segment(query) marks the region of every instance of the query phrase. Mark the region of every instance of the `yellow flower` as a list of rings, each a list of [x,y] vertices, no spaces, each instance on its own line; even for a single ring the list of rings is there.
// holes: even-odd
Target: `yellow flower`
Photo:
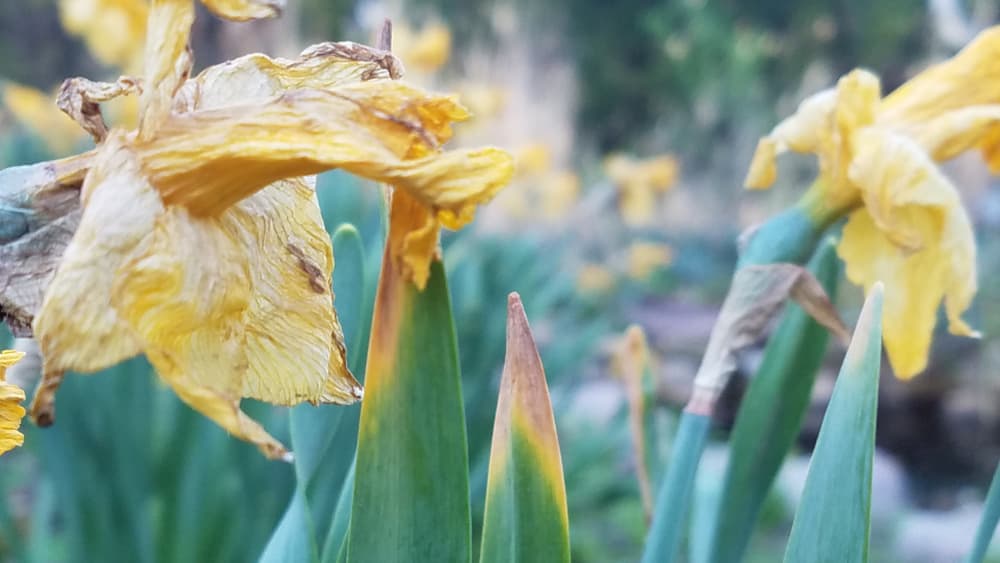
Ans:
[[[446,63],[450,57],[451,43],[451,35],[449,29],[441,24],[431,24],[417,32],[404,25],[395,27],[393,41],[393,49],[408,67],[423,73],[433,73]]]
[[[30,87],[14,84],[7,84],[3,89],[3,103],[6,108],[20,124],[36,133],[53,154],[67,154],[86,139],[86,135],[72,119],[56,107],[55,97]]]
[[[587,263],[582,266],[578,272],[577,281],[577,288],[580,293],[587,294],[601,294],[606,293],[612,289],[616,282],[616,277],[613,271],[603,265],[594,263]]]
[[[130,73],[137,72],[141,66],[148,8],[148,2],[144,0],[60,0],[59,5],[61,22],[66,31],[82,38],[89,51],[102,63],[123,69]]]
[[[24,436],[18,430],[25,411],[20,404],[25,398],[24,391],[18,387],[5,381],[6,369],[17,363],[25,354],[14,350],[3,350],[0,354],[0,455],[23,444]]]
[[[538,186],[540,199],[540,210],[543,218],[553,221],[564,217],[569,209],[576,203],[579,197],[580,187],[579,178],[571,172],[563,171],[549,173],[542,177]]]
[[[517,176],[521,177],[541,174],[550,170],[552,159],[551,151],[546,144],[539,142],[534,142],[521,147],[516,152],[515,156],[517,167]]]
[[[509,180],[513,169],[510,156],[495,148],[440,152],[451,133],[450,123],[468,115],[452,97],[432,94],[393,80],[401,66],[391,54],[351,43],[326,43],[309,48],[295,61],[251,55],[213,67],[188,81],[191,59],[187,44],[194,13],[193,0],[164,0],[152,3],[138,131],[112,130],[97,149],[82,187],[80,224],[48,289],[33,327],[45,359],[44,378],[57,380],[65,370],[96,371],[141,352],[182,399],[238,437],[256,444],[268,457],[285,457],[285,448],[238,408],[245,396],[277,404],[355,402],[362,390],[346,367],[343,338],[330,291],[333,257],[316,201],[314,174],[335,167],[392,185],[412,204],[411,224],[396,243],[404,277],[422,288],[436,252],[439,226],[458,228],[472,219],[476,206],[490,199]],[[236,20],[257,17],[271,2],[204,0],[211,10]],[[36,395],[36,406],[52,399]]]
[[[676,160],[667,154],[643,160],[639,160],[620,154],[615,154],[606,158],[604,164],[605,173],[619,190],[619,208],[625,223],[631,226],[642,226],[650,224],[654,218],[657,195],[665,192],[676,183],[679,172]]]
[[[81,37],[90,52],[101,62],[121,69],[128,73],[137,73],[141,66],[148,5],[147,0],[59,0],[60,15],[63,26],[70,33]],[[8,83],[3,89],[3,104],[18,122],[38,135],[53,155],[65,155],[85,141],[86,135],[61,108],[57,97],[26,86]],[[112,104],[110,113],[114,122],[133,127],[136,109],[130,98],[124,98]]]
[[[673,255],[671,247],[665,244],[645,241],[631,243],[628,250],[628,268],[629,276],[636,280],[645,280],[653,273],[659,269],[665,267],[671,263]]]
[[[507,92],[502,88],[486,84],[468,83],[458,87],[458,92],[462,100],[468,107],[476,123],[481,123],[486,120],[496,117],[504,110],[507,102]]]
[[[971,225],[956,189],[935,164],[971,149],[980,149],[993,172],[1000,171],[1000,63],[1000,27],[983,32],[954,58],[927,69],[887,96],[882,97],[878,77],[859,69],[841,78],[836,87],[805,99],[796,112],[760,141],[745,184],[753,189],[769,187],[777,175],[775,156],[787,150],[818,155],[821,173],[812,198],[811,211],[820,217],[832,217],[851,211],[838,252],[847,264],[847,278],[868,290],[880,279],[886,286],[883,318],[885,347],[898,377],[909,378],[925,369],[939,304],[944,303],[951,333],[968,336],[978,335],[960,318],[976,294],[976,249]]]

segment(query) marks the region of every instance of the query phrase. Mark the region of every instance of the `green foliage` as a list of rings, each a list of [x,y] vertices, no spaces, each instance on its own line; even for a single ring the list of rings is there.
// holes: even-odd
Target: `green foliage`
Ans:
[[[457,349],[452,314],[443,265],[435,261],[426,287],[422,292],[395,274],[393,266],[383,270],[376,307],[366,381],[368,392],[362,408],[351,522],[348,534],[347,561],[463,561],[471,557],[467,451]]]
[[[870,527],[871,486],[882,340],[882,287],[878,285],[873,288],[862,312],[827,409],[812,458],[802,498],[795,517],[784,561],[788,563],[829,562],[844,563],[867,562]]]
[[[8,554],[13,560],[30,562],[151,561],[249,561],[259,554],[292,491],[291,467],[265,460],[252,446],[233,440],[221,429],[180,402],[170,391],[158,385],[150,366],[140,358],[91,376],[69,374],[58,396],[56,425],[40,430],[26,422],[26,447],[3,456],[0,489],[9,500],[15,492],[29,503],[12,516],[17,525],[0,529],[0,538],[17,551]],[[282,415],[262,405],[247,405],[249,413],[281,436]],[[10,531],[19,529],[25,534],[21,542],[7,540]]]

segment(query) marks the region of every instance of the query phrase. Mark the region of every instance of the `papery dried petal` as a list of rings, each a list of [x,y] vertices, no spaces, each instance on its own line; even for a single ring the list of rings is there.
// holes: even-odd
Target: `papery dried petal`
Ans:
[[[140,101],[139,138],[144,139],[152,138],[160,124],[169,117],[175,94],[189,76],[193,61],[188,43],[192,24],[195,16],[193,0],[152,0],[151,4],[144,58],[144,87]]]
[[[0,354],[0,455],[23,444],[24,437],[22,433],[18,431],[21,421],[25,414],[25,410],[20,404],[25,398],[24,391],[18,387],[5,381],[5,373],[7,368],[15,364],[23,357],[25,353],[12,350],[3,350]]]
[[[6,322],[16,336],[30,336],[32,321],[43,300],[44,293],[79,220],[79,203],[80,185],[92,159],[92,152],[60,160],[4,169],[0,173],[0,285],[4,290],[0,295],[0,319]]]
[[[246,21],[250,20],[277,17],[286,4],[285,0],[202,0],[203,4],[210,10],[218,16],[235,21]]]
[[[397,82],[372,81],[332,91],[307,90],[290,93],[269,104],[174,116],[154,140],[136,145],[145,171],[168,204],[185,206],[196,215],[212,215],[279,178],[311,174],[337,167],[403,189],[435,213],[438,220],[451,229],[471,221],[476,205],[487,201],[509,181],[514,168],[509,154],[494,148],[433,153],[450,134],[449,122],[465,114],[452,99],[427,95]]]
[[[272,58],[262,54],[252,54],[207,68],[185,84],[175,101],[175,111],[182,112],[220,108],[228,105],[264,102],[285,91],[296,89],[329,89],[374,79],[398,78],[402,73],[401,63],[390,53],[352,42],[329,42],[314,45],[306,49],[295,59]]]
[[[103,118],[99,103],[109,101],[124,95],[134,95],[140,92],[139,84],[134,78],[122,77],[113,83],[95,82],[82,78],[74,78],[66,80],[61,86],[57,97],[56,104],[63,112],[71,118],[99,144],[107,135],[108,130]]]

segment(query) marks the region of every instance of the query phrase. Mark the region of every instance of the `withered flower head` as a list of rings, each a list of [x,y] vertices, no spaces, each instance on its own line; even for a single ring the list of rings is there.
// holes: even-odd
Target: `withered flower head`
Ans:
[[[330,288],[334,256],[316,203],[314,174],[335,167],[392,185],[417,204],[413,234],[405,236],[397,257],[408,265],[407,277],[420,287],[426,280],[427,265],[437,250],[438,225],[457,228],[471,220],[476,206],[490,199],[511,178],[511,157],[495,148],[443,152],[439,147],[451,136],[450,123],[468,117],[456,100],[396,82],[402,66],[387,52],[351,43],[329,43],[312,46],[293,61],[253,54],[209,68],[188,80],[191,64],[188,34],[194,15],[193,0],[156,0],[150,6],[143,81],[120,81],[119,94],[141,90],[139,129],[103,131],[97,104],[85,102],[116,89],[79,80],[69,93],[83,101],[74,115],[100,142],[88,161],[80,197],[80,222],[48,287],[33,326],[45,361],[44,379],[57,380],[65,370],[96,371],[142,352],[182,399],[238,437],[254,443],[271,458],[288,455],[281,445],[238,408],[244,396],[278,404],[352,402],[361,397],[361,388],[346,367],[343,339]],[[204,0],[214,13],[234,20],[274,15],[275,2]],[[36,414],[51,407],[51,397],[39,392],[32,407]]]

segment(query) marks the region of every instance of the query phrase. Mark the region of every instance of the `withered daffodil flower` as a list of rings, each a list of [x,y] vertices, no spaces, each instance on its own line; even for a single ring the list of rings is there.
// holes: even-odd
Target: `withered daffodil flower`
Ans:
[[[810,195],[813,211],[820,214],[850,213],[838,251],[847,264],[847,278],[868,290],[880,279],[886,286],[883,319],[885,346],[897,376],[908,379],[925,369],[938,309],[943,300],[952,334],[972,336],[978,335],[961,317],[976,293],[976,248],[971,224],[958,193],[936,165],[970,149],[979,149],[993,173],[1000,170],[1000,27],[985,31],[953,58],[924,71],[884,98],[877,76],[858,69],[841,78],[836,87],[807,98],[792,115],[759,142],[746,183],[751,188],[767,188],[776,179],[776,155],[787,150],[818,155],[821,174]]]
[[[346,367],[343,338],[330,291],[333,257],[316,200],[314,174],[335,167],[394,186],[413,205],[412,228],[398,243],[405,274],[419,286],[426,280],[428,264],[437,251],[438,226],[457,228],[471,220],[477,205],[488,200],[510,180],[511,156],[494,148],[442,152],[440,146],[451,136],[450,123],[467,117],[467,112],[451,97],[432,94],[396,81],[402,67],[390,53],[351,43],[313,45],[293,61],[252,55],[209,68],[192,79],[188,35],[194,16],[194,0],[156,0],[150,4],[143,81],[121,80],[116,86],[79,81],[68,87],[80,101],[74,116],[99,140],[98,149],[85,157],[87,171],[80,191],[80,222],[47,289],[33,326],[44,360],[43,378],[31,409],[36,420],[43,423],[52,416],[54,391],[65,371],[93,372],[143,352],[163,379],[185,401],[237,437],[256,444],[268,457],[288,457],[285,448],[238,408],[242,397],[278,404],[355,402],[363,391]],[[139,125],[136,131],[103,130],[97,105],[88,101],[141,91]],[[241,20],[275,15],[275,1],[203,0],[216,15]]]

